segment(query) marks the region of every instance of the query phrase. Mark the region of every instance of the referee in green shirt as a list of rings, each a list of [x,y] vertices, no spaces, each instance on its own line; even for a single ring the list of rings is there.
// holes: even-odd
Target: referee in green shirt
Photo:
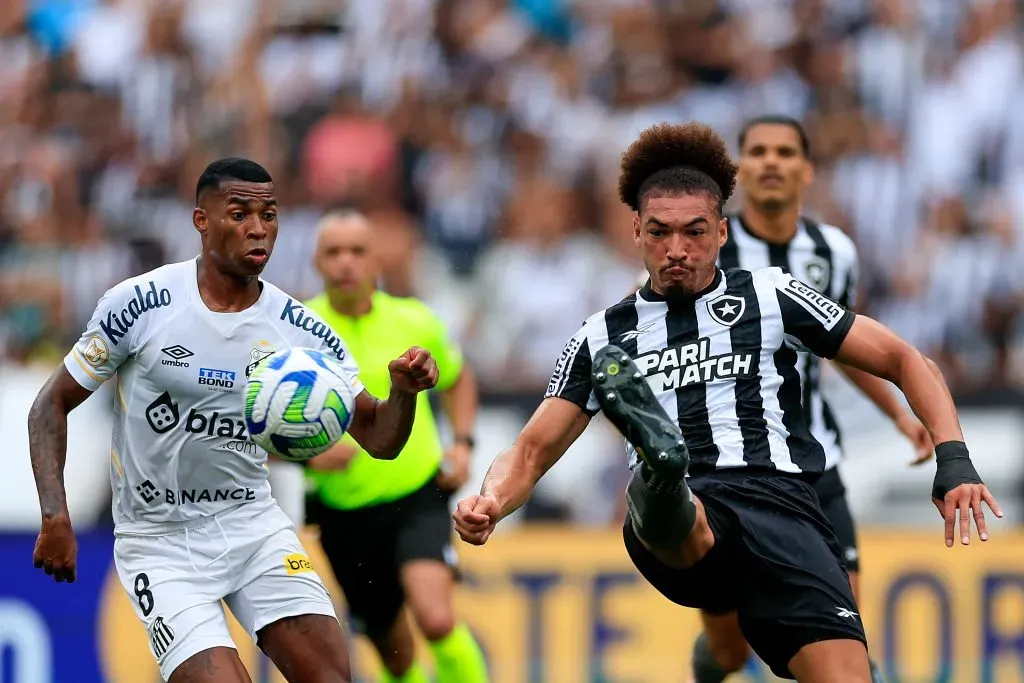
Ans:
[[[483,653],[466,627],[455,619],[452,596],[456,558],[451,543],[452,525],[448,497],[468,480],[478,400],[475,379],[441,321],[420,300],[393,297],[376,290],[377,267],[373,252],[373,228],[365,217],[352,211],[325,215],[318,228],[315,262],[326,291],[306,303],[338,333],[360,366],[360,378],[372,394],[386,396],[389,388],[388,362],[413,345],[429,349],[439,368],[438,390],[454,435],[453,445],[444,450],[426,392],[419,394],[414,425],[406,446],[395,460],[378,460],[363,451],[347,434],[339,445],[310,462],[309,474],[317,489],[311,507],[321,531],[320,542],[346,598],[352,616],[377,649],[384,666],[384,682],[427,683],[425,672],[414,663],[414,641],[402,608],[406,604],[435,658],[438,683],[485,683],[488,679]]]

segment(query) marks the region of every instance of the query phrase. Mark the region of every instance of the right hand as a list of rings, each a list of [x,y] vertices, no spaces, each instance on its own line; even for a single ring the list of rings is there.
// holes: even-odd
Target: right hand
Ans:
[[[897,429],[913,444],[915,452],[915,459],[911,462],[911,466],[919,466],[932,458],[934,449],[931,436],[923,424],[915,416],[903,415],[896,423]]]
[[[77,544],[71,522],[67,516],[44,519],[34,548],[33,561],[35,568],[42,568],[47,575],[52,575],[57,582],[67,581],[73,583],[76,577]]]
[[[460,500],[453,516],[455,527],[463,541],[475,545],[483,545],[492,533],[501,515],[501,507],[498,501],[490,496],[473,495]]]

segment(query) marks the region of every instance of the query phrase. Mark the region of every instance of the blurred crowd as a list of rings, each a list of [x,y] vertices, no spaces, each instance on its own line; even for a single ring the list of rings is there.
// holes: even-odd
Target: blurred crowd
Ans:
[[[788,114],[806,122],[817,172],[805,212],[847,230],[862,252],[862,307],[937,358],[958,390],[1024,384],[1024,33],[1018,0],[91,0],[4,0],[0,9],[0,360],[54,363],[78,334],[104,290],[124,277],[197,254],[198,238],[190,224],[196,178],[208,161],[228,154],[251,157],[271,170],[282,206],[280,239],[265,276],[297,297],[312,296],[321,285],[309,264],[316,221],[328,207],[351,206],[368,213],[380,235],[384,289],[427,299],[462,339],[488,393],[540,396],[563,343],[589,314],[621,298],[635,280],[641,263],[632,244],[629,212],[616,198],[617,158],[639,130],[656,122],[698,119],[710,123],[733,144],[744,118],[769,113]]]

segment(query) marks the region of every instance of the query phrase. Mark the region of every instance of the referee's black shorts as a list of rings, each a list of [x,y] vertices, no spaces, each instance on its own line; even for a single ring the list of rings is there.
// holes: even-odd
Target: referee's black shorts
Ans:
[[[455,569],[456,561],[451,541],[453,527],[448,505],[450,494],[441,490],[432,477],[423,487],[402,498],[389,502],[352,510],[337,510],[320,503],[311,505],[309,522],[319,524],[321,545],[344,595],[356,629],[373,638],[385,635],[393,625],[405,601],[405,595],[400,578],[401,567],[412,560],[436,560]]]
[[[846,490],[838,469],[834,467],[825,471],[815,483],[814,488],[819,500],[822,511],[835,532],[847,570],[851,572],[859,572],[859,554],[854,520],[846,498]]]
[[[716,543],[694,566],[681,570],[665,566],[640,543],[627,517],[623,535],[628,554],[644,578],[667,598],[679,604],[717,614],[736,611],[742,631],[750,645],[777,677],[791,678],[788,662],[806,645],[825,640],[852,639],[867,643],[836,537],[820,509],[813,487],[801,478],[766,473],[718,472],[689,478],[689,486],[703,504]]]

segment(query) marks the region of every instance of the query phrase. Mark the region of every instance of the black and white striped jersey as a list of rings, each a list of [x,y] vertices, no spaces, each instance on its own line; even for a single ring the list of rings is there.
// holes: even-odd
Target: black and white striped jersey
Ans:
[[[852,240],[840,229],[834,226],[817,223],[807,218],[800,218],[795,236],[788,243],[780,244],[766,242],[753,234],[740,216],[729,216],[729,239],[720,252],[719,264],[723,269],[738,268],[752,271],[771,266],[779,267],[847,308],[854,308],[858,274],[858,253]],[[801,374],[802,401],[812,434],[822,445],[826,458],[826,470],[836,466],[842,457],[841,433],[834,413],[820,390],[821,363],[817,357],[809,353],[801,353],[797,368]]]
[[[744,270],[716,271],[715,279],[707,289],[683,301],[668,301],[645,284],[636,294],[589,318],[564,347],[545,395],[571,400],[592,415],[599,410],[591,379],[592,354],[607,344],[615,344],[631,355],[666,412],[676,417],[690,452],[692,474],[727,468],[744,468],[816,475],[824,470],[825,458],[823,448],[812,436],[802,408],[798,350],[807,350],[829,359],[836,354],[853,322],[854,313],[778,268],[767,268],[752,273]],[[633,451],[631,465],[637,461]]]

